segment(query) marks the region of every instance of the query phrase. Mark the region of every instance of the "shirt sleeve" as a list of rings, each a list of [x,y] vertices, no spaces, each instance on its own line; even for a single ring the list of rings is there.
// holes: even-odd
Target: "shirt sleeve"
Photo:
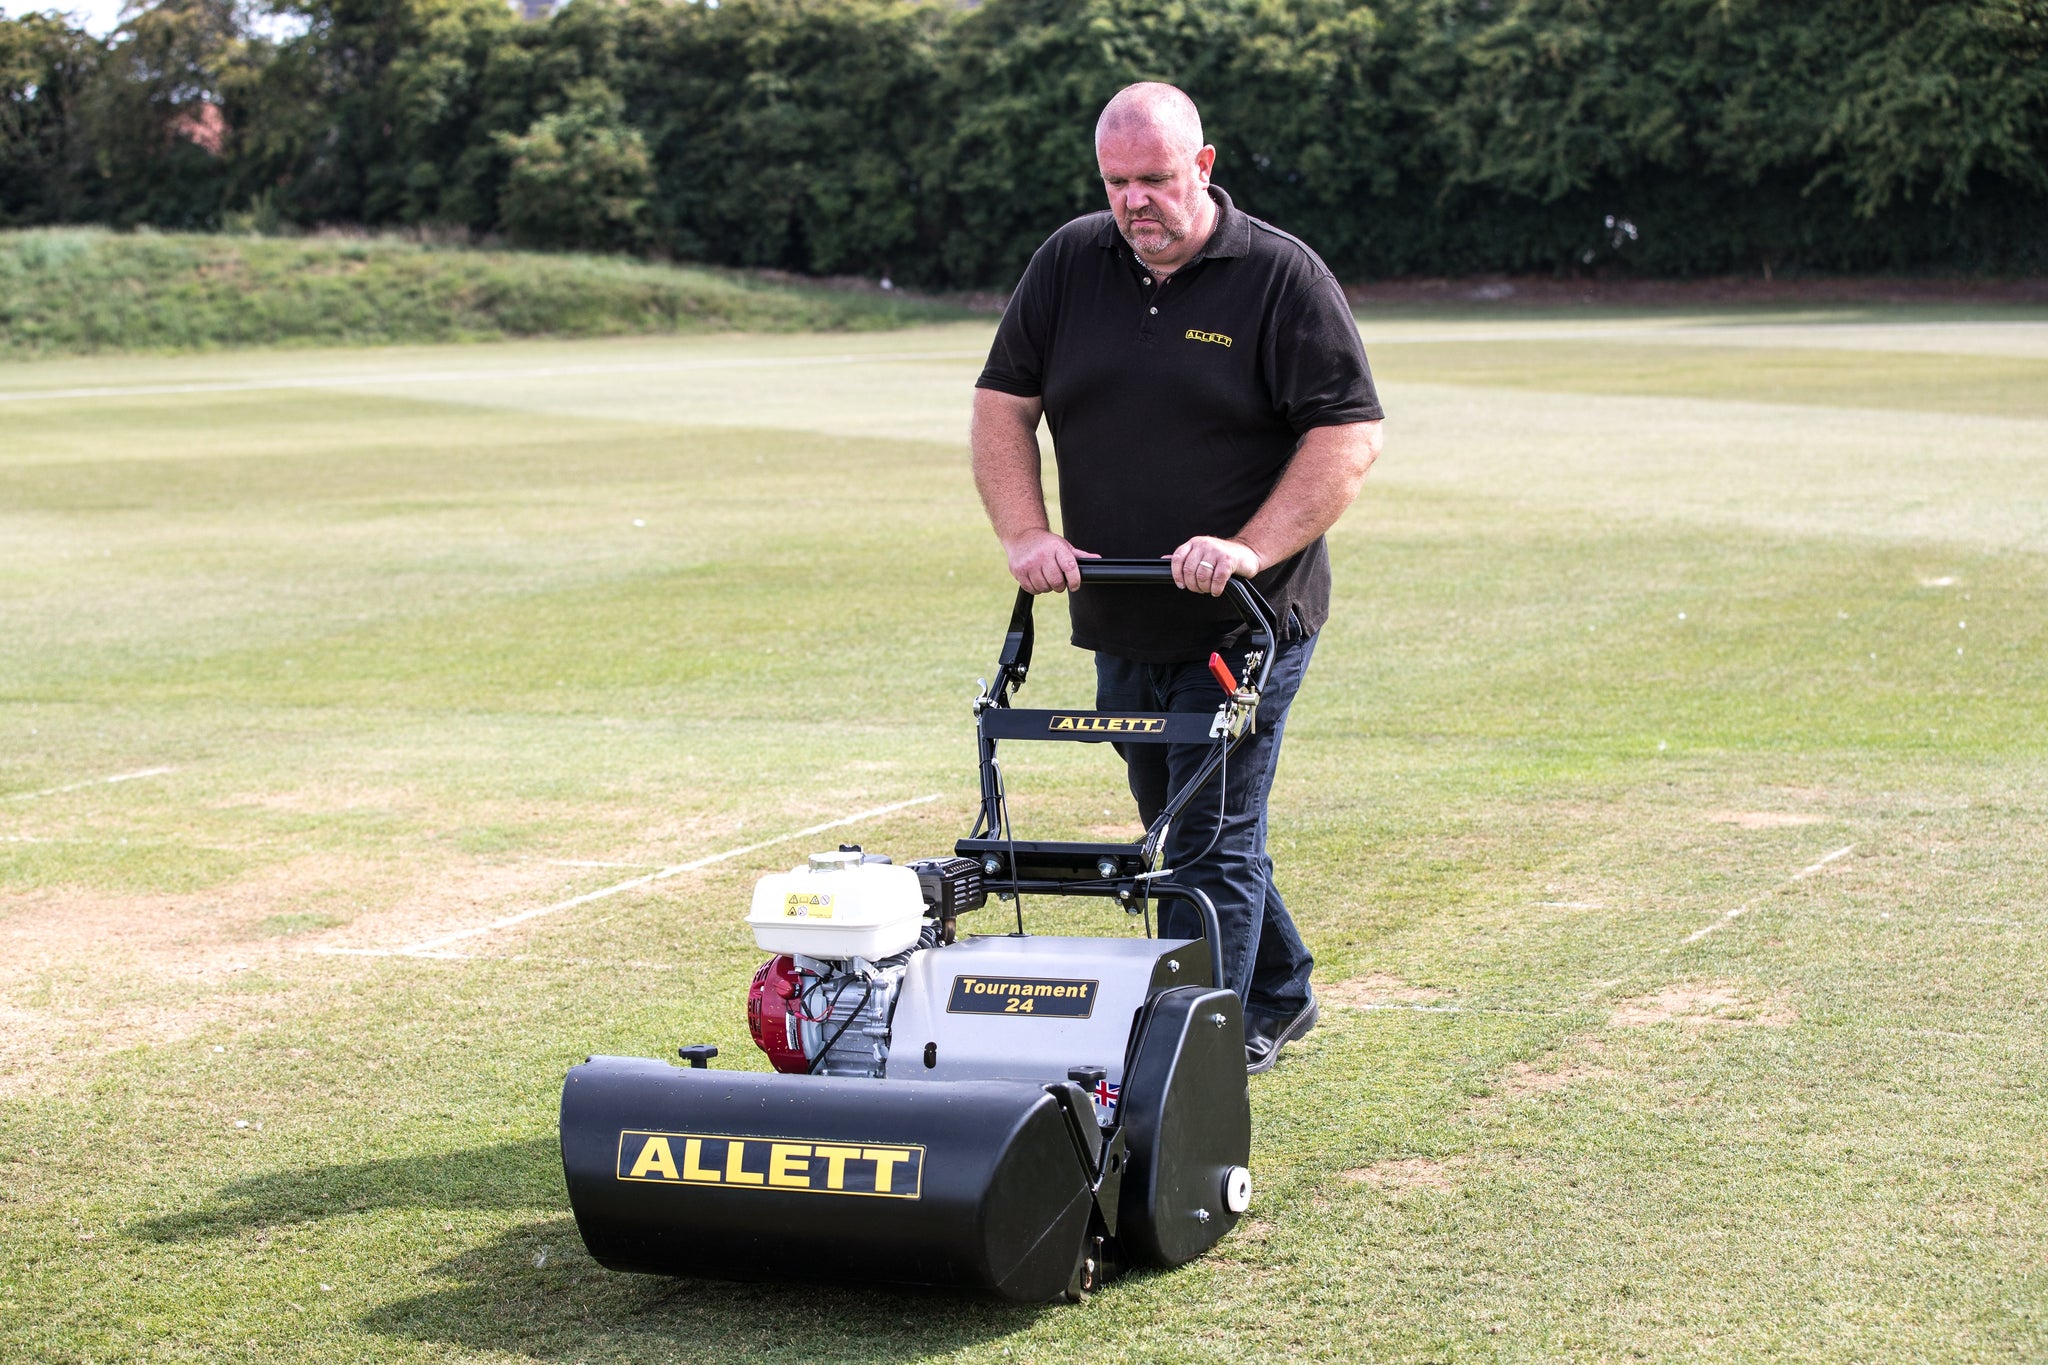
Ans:
[[[1380,420],[1384,417],[1355,320],[1335,278],[1324,269],[1305,269],[1286,291],[1267,345],[1268,384],[1278,413],[1298,436],[1313,428]]]
[[[1058,240],[1057,235],[1038,248],[1008,302],[984,368],[976,383],[976,388],[990,389],[1026,398],[1042,397],[1045,357],[1052,324],[1053,281]]]

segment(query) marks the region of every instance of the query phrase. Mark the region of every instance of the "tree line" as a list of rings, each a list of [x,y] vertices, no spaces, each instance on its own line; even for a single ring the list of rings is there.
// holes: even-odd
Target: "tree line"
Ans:
[[[1008,286],[1050,227],[1101,204],[1090,148],[1093,114],[1125,82],[1166,78],[1196,97],[1219,155],[1217,178],[1245,208],[1311,241],[1342,276],[1622,268],[1646,274],[1934,269],[2035,274],[2048,268],[2048,0],[998,0],[972,5],[895,0],[572,0],[544,22],[524,23],[500,0],[283,0],[259,23],[236,0],[157,0],[103,41],[42,13],[0,21],[0,226],[87,222],[186,229],[352,224],[467,231],[540,247],[625,251],[817,274],[864,273],[932,287]]]

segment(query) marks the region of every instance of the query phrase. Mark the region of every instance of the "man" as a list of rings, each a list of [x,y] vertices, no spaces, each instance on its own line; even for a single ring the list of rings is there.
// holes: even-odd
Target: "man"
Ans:
[[[1079,557],[1170,557],[1178,595],[1096,585],[1070,598],[1074,644],[1096,652],[1099,709],[1212,712],[1222,698],[1205,662],[1218,649],[1242,676],[1246,632],[1222,596],[1233,577],[1249,578],[1275,607],[1283,626],[1256,726],[1223,775],[1189,804],[1167,842],[1166,861],[1217,903],[1226,976],[1245,1002],[1248,1072],[1270,1069],[1284,1046],[1316,1023],[1309,954],[1273,884],[1264,810],[1289,709],[1329,610],[1329,563],[1323,535],[1352,501],[1379,450],[1382,415],[1355,325],[1335,279],[1306,245],[1237,209],[1209,179],[1215,158],[1191,99],[1173,86],[1147,82],[1122,89],[1101,112],[1094,145],[1110,207],[1061,227],[1037,252],[1011,299],[976,390],[972,439],[976,483],[1016,581],[1033,593],[1076,591]],[[1148,825],[1201,759],[1201,746],[1119,745],[1140,813]],[[1043,415],[1054,439],[1065,535],[1049,529],[1036,431]],[[1193,912],[1177,903],[1162,906],[1162,933],[1195,937]]]

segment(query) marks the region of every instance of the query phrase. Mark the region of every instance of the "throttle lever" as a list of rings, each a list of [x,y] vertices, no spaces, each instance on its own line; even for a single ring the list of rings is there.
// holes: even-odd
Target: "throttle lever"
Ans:
[[[1208,662],[1209,671],[1223,689],[1227,697],[1235,697],[1239,690],[1239,683],[1219,653],[1213,651]]]

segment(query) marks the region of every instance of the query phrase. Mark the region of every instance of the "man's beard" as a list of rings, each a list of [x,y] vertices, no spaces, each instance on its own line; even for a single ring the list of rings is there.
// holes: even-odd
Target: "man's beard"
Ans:
[[[1123,232],[1127,242],[1139,256],[1155,256],[1167,252],[1184,240],[1187,234],[1185,228],[1177,228],[1172,224],[1156,218],[1137,220],[1130,220],[1130,227]],[[1156,231],[1148,244],[1141,242],[1132,231],[1141,221]]]

